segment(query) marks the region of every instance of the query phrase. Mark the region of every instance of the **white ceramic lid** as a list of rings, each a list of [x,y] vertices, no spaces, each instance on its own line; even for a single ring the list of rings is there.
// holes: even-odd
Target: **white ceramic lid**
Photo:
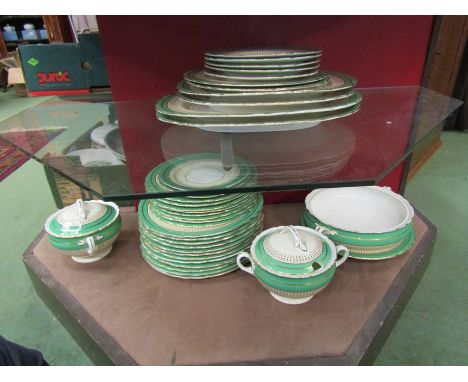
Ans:
[[[75,203],[60,210],[49,216],[45,224],[45,230],[51,235],[56,237],[71,238],[91,234],[108,226],[114,222],[119,217],[119,209],[116,203],[99,201],[85,201],[78,199]]]
[[[325,272],[333,266],[337,258],[336,248],[329,238],[322,234],[310,228],[301,226],[277,226],[264,231],[255,238],[251,246],[251,254],[254,260],[254,264],[259,266],[268,272],[284,277],[295,278],[306,278],[319,275]],[[263,239],[263,252],[261,248],[259,241]]]
[[[319,237],[309,232],[299,231],[292,226],[288,226],[283,229],[273,231],[272,233],[265,237],[263,244],[266,253],[272,258],[285,263],[298,264],[314,261],[322,253],[322,243]]]
[[[80,198],[77,202],[60,210],[56,217],[57,222],[64,226],[79,226],[91,223],[98,220],[105,214],[107,210],[107,206],[99,203],[84,203]]]

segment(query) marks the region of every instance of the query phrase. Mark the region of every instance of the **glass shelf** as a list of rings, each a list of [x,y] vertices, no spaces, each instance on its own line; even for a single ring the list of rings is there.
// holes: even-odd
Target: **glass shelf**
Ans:
[[[344,118],[325,122],[307,129],[292,131],[226,134],[210,132],[190,127],[172,125],[158,121],[155,115],[156,98],[114,102],[109,94],[100,94],[50,99],[16,115],[0,124],[0,137],[76,184],[105,200],[132,200],[163,197],[225,193],[304,189],[320,187],[348,186],[376,184],[410,154],[416,146],[463,103],[421,87],[393,87],[389,88],[358,88],[363,97],[361,110],[355,114]],[[232,159],[238,157],[246,160],[241,166],[242,172],[251,175],[247,182],[227,188],[218,187],[151,192],[145,191],[145,177],[154,167],[172,159],[189,154],[201,155],[214,152],[223,162],[226,171],[230,172]],[[90,133],[100,126],[114,123],[118,119],[118,128],[108,146],[101,147],[98,153]]]

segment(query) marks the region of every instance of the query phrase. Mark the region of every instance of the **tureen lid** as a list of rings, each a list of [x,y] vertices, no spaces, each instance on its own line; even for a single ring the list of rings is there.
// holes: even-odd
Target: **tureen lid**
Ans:
[[[265,231],[257,238],[252,255],[256,264],[271,273],[281,276],[296,278],[310,277],[324,272],[334,264],[337,255],[333,249],[333,244],[323,235],[310,228],[298,226],[280,226]]]
[[[78,199],[75,203],[60,210],[55,213],[48,218],[45,224],[45,229],[51,236],[68,238],[77,237],[91,234],[104,228],[116,220],[119,214],[119,207],[113,203],[100,201],[85,201]]]

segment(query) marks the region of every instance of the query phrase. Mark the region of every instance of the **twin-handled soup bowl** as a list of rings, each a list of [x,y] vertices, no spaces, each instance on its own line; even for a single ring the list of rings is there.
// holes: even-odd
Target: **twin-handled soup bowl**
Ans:
[[[97,201],[93,200],[83,202],[80,198],[77,202],[58,211],[49,217],[45,224],[45,229],[49,235],[49,242],[56,248],[66,255],[71,256],[74,261],[85,263],[93,262],[101,259],[109,254],[121,228],[121,220],[118,206],[111,202]]]
[[[244,271],[255,276],[260,283],[268,290],[275,299],[288,304],[300,304],[309,301],[312,297],[323,289],[332,281],[337,267],[341,265],[347,258],[349,253],[347,248],[343,246],[336,246],[325,235],[310,228],[298,226],[279,226],[264,231],[255,238],[250,249],[250,254],[243,252],[237,256],[237,264]],[[342,255],[338,261],[337,254]],[[248,259],[250,265],[246,265]]]
[[[400,195],[393,192],[388,187],[370,186],[363,187],[353,187],[322,189],[314,190],[307,196],[305,201],[306,209],[302,217],[302,224],[325,234],[336,244],[345,245],[350,251],[350,257],[364,260],[380,260],[397,256],[407,251],[415,241],[415,232],[413,223],[414,211],[409,202]]]

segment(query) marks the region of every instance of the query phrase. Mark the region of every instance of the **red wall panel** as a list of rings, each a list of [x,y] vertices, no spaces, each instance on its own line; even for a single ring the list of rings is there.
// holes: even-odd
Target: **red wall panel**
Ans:
[[[158,98],[175,91],[176,84],[181,80],[185,71],[203,67],[203,55],[206,50],[269,46],[313,48],[324,48],[321,69],[340,71],[358,78],[358,87],[371,87],[417,85],[421,83],[426,55],[432,30],[433,17],[429,16],[99,16],[98,21],[112,89],[116,100],[147,98]],[[131,151],[139,149],[144,152],[149,152],[152,146],[143,147],[132,138],[140,133],[127,109],[119,118],[125,149]],[[138,160],[130,156],[128,163],[132,181],[136,189],[141,189],[144,173],[139,169]],[[385,178],[383,183],[398,190],[402,171],[401,165]],[[148,125],[154,126],[154,108],[148,107],[137,116],[140,120],[148,119]],[[272,195],[269,200],[285,198],[280,195]]]

